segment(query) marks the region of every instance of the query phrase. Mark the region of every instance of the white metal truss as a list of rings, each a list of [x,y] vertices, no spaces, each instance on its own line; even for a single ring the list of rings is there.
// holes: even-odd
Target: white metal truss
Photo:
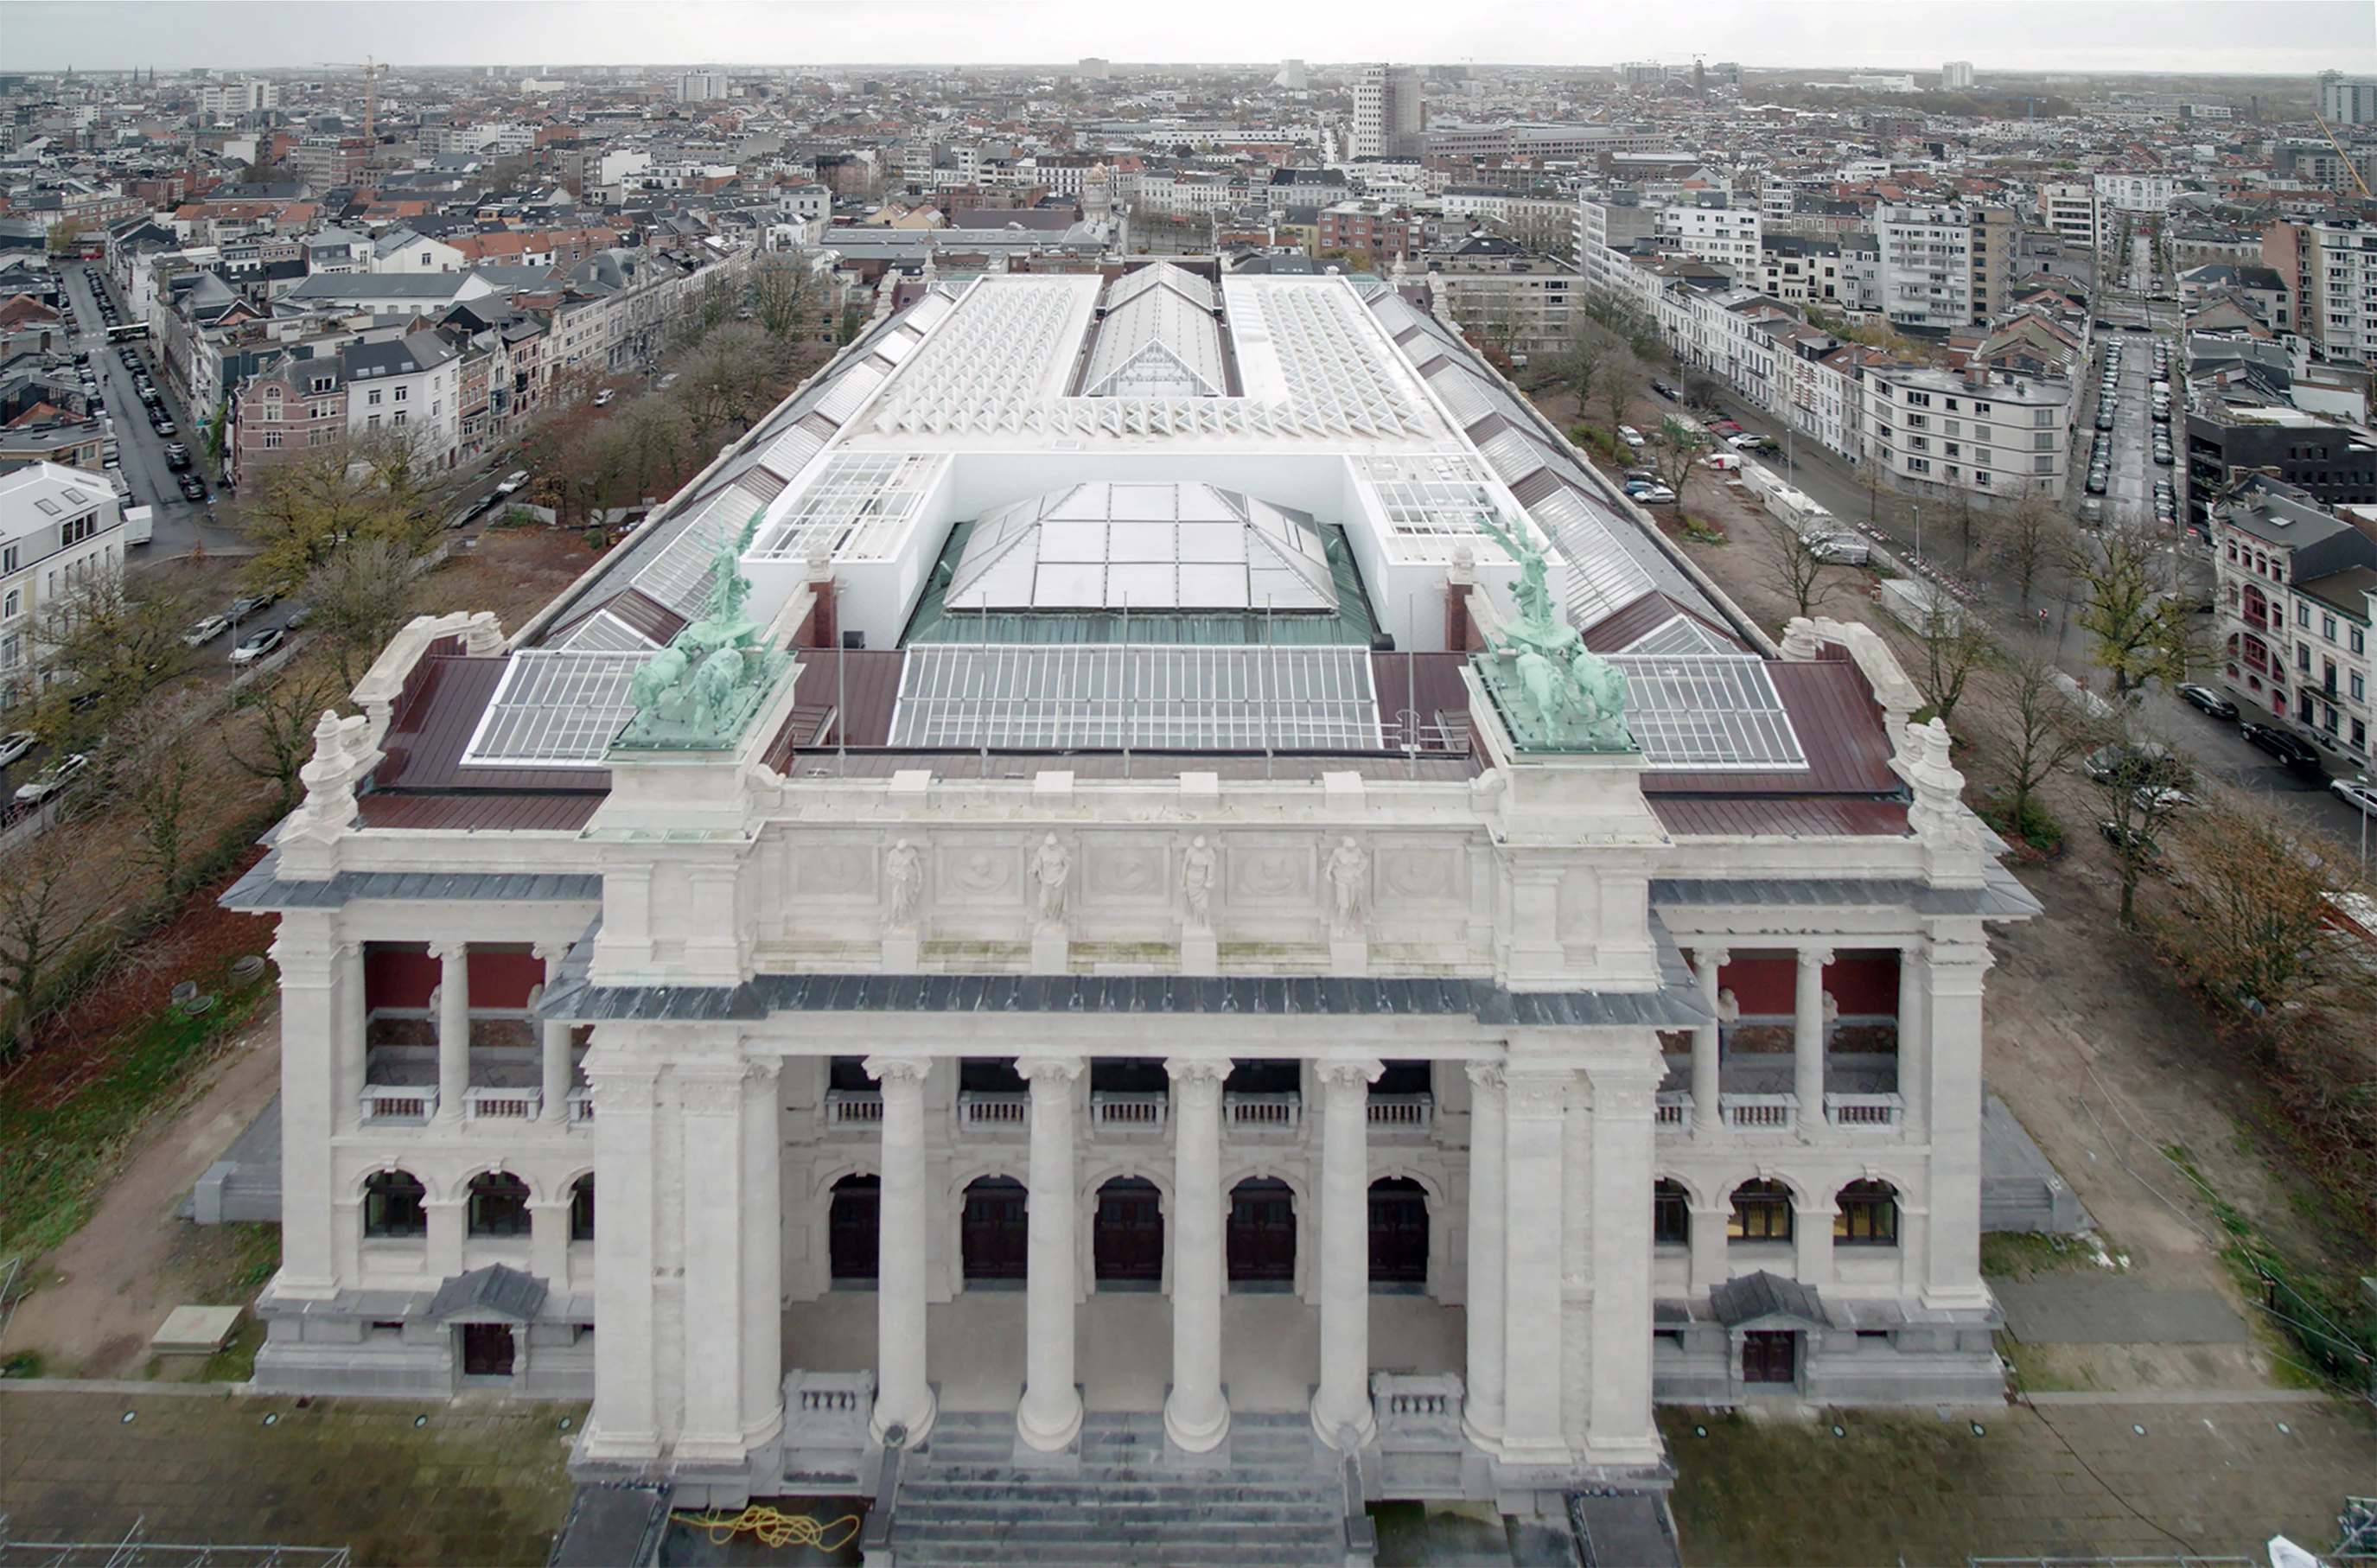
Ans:
[[[1368,651],[1352,647],[1124,645],[1082,646],[926,644],[908,650],[890,740],[894,748],[1200,750],[1379,750],[1383,745]]]

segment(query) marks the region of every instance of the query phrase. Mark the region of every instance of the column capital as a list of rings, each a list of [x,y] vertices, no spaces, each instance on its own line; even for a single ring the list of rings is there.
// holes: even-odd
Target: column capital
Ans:
[[[926,1056],[878,1054],[864,1058],[862,1065],[866,1073],[887,1086],[892,1083],[922,1084],[929,1072],[931,1058]]]
[[[1597,1116],[1649,1115],[1655,1101],[1656,1090],[1664,1073],[1641,1071],[1630,1067],[1589,1068],[1588,1076],[1594,1097],[1594,1109]]]
[[[658,1068],[646,1064],[615,1065],[598,1061],[591,1054],[583,1064],[589,1089],[598,1117],[607,1118],[651,1110]]]
[[[470,945],[466,940],[453,939],[431,941],[427,947],[428,955],[442,964],[460,959],[467,959]]]
[[[1728,949],[1721,946],[1710,947],[1696,947],[1692,950],[1696,964],[1704,966],[1711,972],[1731,963],[1731,954]]]
[[[1803,946],[1798,952],[1798,962],[1803,967],[1822,968],[1834,963],[1835,953],[1832,948],[1822,946]]]
[[[674,1069],[684,1110],[688,1114],[719,1116],[739,1113],[746,1072],[739,1059],[715,1062],[682,1062]]]
[[[1502,1062],[1488,1060],[1472,1060],[1465,1063],[1463,1071],[1475,1093],[1499,1097],[1505,1090],[1504,1068]]]
[[[535,943],[532,955],[539,961],[549,964],[561,961],[574,944],[567,940]]]
[[[1331,1093],[1346,1092],[1367,1088],[1383,1074],[1383,1063],[1375,1058],[1356,1059],[1326,1059],[1315,1062],[1315,1075]]]
[[[1079,1078],[1086,1064],[1086,1058],[1068,1055],[1036,1055],[1017,1058],[1015,1067],[1019,1076],[1036,1085],[1043,1081],[1058,1087],[1069,1084]]]
[[[1510,1114],[1513,1119],[1559,1118],[1564,1111],[1573,1086],[1573,1071],[1535,1068],[1507,1070],[1506,1078]]]
[[[1226,1059],[1199,1058],[1167,1058],[1165,1062],[1165,1071],[1177,1087],[1187,1094],[1217,1089],[1228,1074],[1231,1065]]]

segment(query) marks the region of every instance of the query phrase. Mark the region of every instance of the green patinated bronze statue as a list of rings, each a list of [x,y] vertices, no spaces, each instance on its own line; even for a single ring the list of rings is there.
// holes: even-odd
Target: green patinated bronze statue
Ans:
[[[790,659],[765,645],[763,627],[745,611],[753,586],[740,572],[739,560],[755,537],[766,509],[755,511],[738,535],[722,544],[711,562],[712,590],[702,616],[689,624],[639,669],[628,690],[636,711],[614,744],[623,749],[712,749],[730,745],[761,703]]]
[[[1597,751],[1635,749],[1623,720],[1628,693],[1625,673],[1589,651],[1575,629],[1559,619],[1549,587],[1546,554],[1519,533],[1481,512],[1476,521],[1481,531],[1493,539],[1520,569],[1514,591],[1521,616],[1488,634],[1488,648],[1472,655],[1473,664],[1501,713],[1515,743],[1523,750]]]

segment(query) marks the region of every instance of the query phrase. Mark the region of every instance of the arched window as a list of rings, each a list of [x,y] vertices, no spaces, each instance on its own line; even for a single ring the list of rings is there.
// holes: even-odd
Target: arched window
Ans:
[[[1686,1189],[1673,1179],[1662,1179],[1654,1184],[1654,1244],[1688,1245],[1690,1240],[1690,1202]]]
[[[878,1278],[879,1246],[879,1177],[855,1174],[841,1178],[833,1187],[829,1215],[830,1275],[835,1282],[873,1282]]]
[[[569,1224],[569,1239],[573,1241],[591,1241],[594,1239],[594,1176],[591,1173],[579,1178],[570,1190]]]
[[[366,1239],[400,1239],[425,1237],[426,1224],[424,1208],[425,1190],[420,1180],[408,1172],[399,1170],[376,1173],[368,1178],[364,1185],[364,1234]]]
[[[1861,1179],[1845,1186],[1838,1195],[1834,1227],[1835,1245],[1894,1247],[1898,1240],[1898,1209],[1895,1188],[1884,1181]]]
[[[509,1238],[530,1234],[529,1191],[524,1179],[508,1173],[488,1172],[472,1179],[468,1191],[468,1236],[474,1238]]]
[[[1790,1190],[1779,1181],[1753,1179],[1734,1190],[1727,1228],[1728,1239],[1745,1241],[1789,1241],[1792,1237],[1793,1208]]]

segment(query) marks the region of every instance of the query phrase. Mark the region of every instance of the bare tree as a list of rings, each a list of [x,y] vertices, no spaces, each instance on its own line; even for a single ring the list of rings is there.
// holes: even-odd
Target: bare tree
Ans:
[[[349,689],[409,616],[415,573],[415,558],[409,548],[384,539],[345,550],[316,570],[305,585],[314,622],[336,657],[342,687]]]
[[[1667,487],[1675,493],[1678,515],[1684,517],[1688,487],[1700,473],[1699,459],[1710,442],[1705,432],[1694,425],[1671,416],[1661,424],[1659,443],[1652,453],[1654,466]]]
[[[2372,1001],[2372,974],[2335,931],[2330,892],[2352,888],[2360,880],[2354,856],[2320,835],[2281,820],[2263,803],[2223,790],[2180,816],[2171,834],[2185,854],[2170,877],[2171,914],[2155,922],[2164,952],[2176,968],[2227,1003],[2264,1017],[2313,999],[2367,1022]]]
[[[1997,565],[2014,580],[2022,607],[2026,613],[2042,575],[2065,557],[2072,547],[2071,529],[2061,514],[2043,494],[2027,493],[2001,518],[1991,554]]]
[[[87,856],[61,824],[0,858],[0,1059],[29,1052],[47,987],[58,964],[84,940],[113,918],[120,906],[111,895],[114,882],[102,859]]]
[[[2174,815],[2191,804],[2186,793],[2193,783],[2192,772],[2165,746],[2151,737],[2124,709],[2109,723],[2096,728],[2089,738],[2098,746],[2089,756],[2086,771],[2100,812],[2099,826],[2113,850],[2120,884],[2119,921],[2126,929],[2136,927],[2136,890],[2144,872],[2162,865],[2162,832]]]
[[[2005,784],[2009,792],[2001,826],[2035,843],[2045,825],[2037,796],[2041,787],[2087,746],[2087,733],[2058,677],[2060,673],[2047,648],[2033,640],[2024,640],[2001,649],[1989,687],[1998,701],[1994,736],[2005,754]]]
[[[199,808],[202,789],[197,730],[209,703],[186,693],[182,700],[148,703],[125,716],[125,727],[111,737],[110,781],[114,796],[130,808],[135,832],[129,846],[134,862],[154,875],[166,900],[176,900],[185,890],[193,836],[192,814]]]
[[[2116,691],[2125,697],[2153,679],[2177,684],[2203,661],[2194,642],[2192,616],[2176,596],[2156,584],[2156,541],[2136,528],[2108,529],[2095,541],[2079,541],[2065,557],[2082,595],[2075,621],[2090,634],[2093,658],[2114,676]]]
[[[1620,426],[1629,423],[1637,389],[1643,373],[1642,361],[1630,349],[1609,354],[1598,369],[1595,389],[1607,413],[1610,433],[1615,437]]]
[[[684,379],[677,389],[696,425],[707,435],[740,436],[771,401],[782,363],[781,355],[756,326],[736,322],[716,328],[707,335],[682,372]]]
[[[1954,711],[1973,676],[1993,661],[1995,645],[1989,630],[1976,615],[1935,600],[1912,628],[1917,646],[1917,663],[1911,676],[1935,715],[1953,727]]]
[[[239,513],[240,527],[257,549],[244,572],[251,586],[279,588],[302,581],[349,544],[388,540],[417,550],[438,528],[432,475],[420,461],[412,442],[396,431],[343,438],[324,446],[287,451],[259,470],[247,484]]]
[[[244,741],[228,748],[232,760],[240,769],[275,786],[277,813],[284,813],[297,804],[299,773],[314,750],[313,728],[323,710],[338,705],[340,691],[322,672],[293,666],[270,684],[251,688],[233,699],[236,706],[251,717]]]
[[[1836,584],[1826,573],[1829,563],[1817,541],[1782,519],[1766,516],[1764,521],[1763,553],[1796,607],[1794,612],[1801,617],[1812,616],[1817,606],[1828,599]]]
[[[1619,347],[1608,330],[1585,316],[1571,317],[1566,334],[1556,348],[1537,360],[1547,373],[1546,381],[1576,398],[1580,421],[1585,418],[1587,401],[1593,396],[1602,366]]]
[[[88,576],[43,607],[38,638],[42,648],[35,727],[66,751],[87,751],[156,693],[188,675],[195,656],[182,638],[195,614],[193,597],[161,572],[149,572],[136,591],[118,568]]]

